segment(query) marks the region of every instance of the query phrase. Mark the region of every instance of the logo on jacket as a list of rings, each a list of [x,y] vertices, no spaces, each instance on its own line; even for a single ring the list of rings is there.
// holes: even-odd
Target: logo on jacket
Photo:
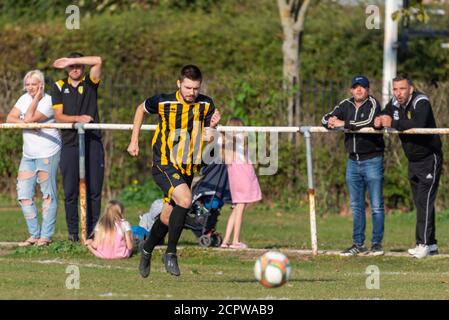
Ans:
[[[83,86],[79,86],[78,88],[78,92],[81,94],[83,94]]]
[[[429,173],[426,177],[426,179],[433,179],[433,178],[432,174]]]
[[[181,179],[180,178],[180,175],[177,173],[176,173],[171,176],[177,180]]]
[[[393,119],[397,121],[398,119],[399,121],[399,114],[398,110],[395,110],[393,115]]]
[[[411,112],[409,110],[407,113],[407,118],[410,119],[412,118]]]
[[[68,88],[65,88],[64,91],[65,94],[69,94],[70,92]]]

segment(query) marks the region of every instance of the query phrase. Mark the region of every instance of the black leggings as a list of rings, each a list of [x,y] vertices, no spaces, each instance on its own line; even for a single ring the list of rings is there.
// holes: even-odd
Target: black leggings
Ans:
[[[104,151],[102,142],[99,140],[90,140],[86,142],[86,154],[85,159],[86,179],[87,231],[87,236],[90,237],[99,218],[101,210],[101,196],[104,177]],[[79,228],[78,208],[79,190],[79,146],[69,146],[63,145],[61,153],[60,167],[63,179],[64,196],[65,196],[64,202],[66,214],[66,220],[69,234],[78,236]]]

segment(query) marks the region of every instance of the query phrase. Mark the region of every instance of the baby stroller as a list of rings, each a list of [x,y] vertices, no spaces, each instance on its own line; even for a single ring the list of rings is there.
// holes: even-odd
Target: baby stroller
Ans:
[[[216,232],[216,227],[222,206],[226,203],[233,203],[230,192],[226,165],[222,164],[211,164],[206,167],[202,168],[201,173],[202,175],[199,181],[193,186],[192,193],[192,205],[191,209],[187,215],[184,228],[192,230],[192,231],[198,239],[200,247],[219,247],[223,239],[220,233]]]

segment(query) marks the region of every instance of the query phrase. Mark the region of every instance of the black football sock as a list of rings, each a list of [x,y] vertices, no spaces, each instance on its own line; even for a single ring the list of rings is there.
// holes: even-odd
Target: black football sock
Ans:
[[[168,226],[167,226],[160,220],[159,216],[154,223],[150,231],[150,235],[149,236],[145,242],[143,248],[147,253],[151,253],[156,245],[158,245],[164,238],[168,231]]]
[[[181,234],[183,229],[186,216],[190,208],[179,207],[181,206],[176,206],[173,210],[170,217],[169,221],[168,234],[168,240],[166,253],[176,253],[176,248]]]

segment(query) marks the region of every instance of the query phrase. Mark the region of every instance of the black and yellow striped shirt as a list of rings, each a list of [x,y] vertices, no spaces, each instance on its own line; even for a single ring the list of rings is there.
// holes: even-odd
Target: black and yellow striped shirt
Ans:
[[[159,122],[152,141],[153,151],[153,163],[163,165],[172,165],[183,174],[190,175],[198,171],[201,161],[203,145],[203,138],[204,128],[210,126],[210,121],[215,109],[215,107],[211,98],[203,95],[199,95],[195,102],[187,105],[179,96],[179,91],[171,94],[162,94],[151,97],[145,100],[144,105],[146,112],[159,115]]]

